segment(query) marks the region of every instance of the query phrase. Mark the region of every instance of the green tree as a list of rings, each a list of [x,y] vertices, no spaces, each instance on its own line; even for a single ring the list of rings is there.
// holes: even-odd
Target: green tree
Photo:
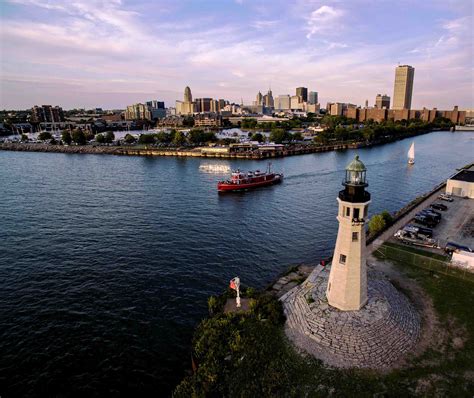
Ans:
[[[72,141],[72,138],[70,132],[66,130],[65,129],[62,133],[61,138],[62,140],[65,144],[70,145]]]
[[[95,137],[97,143],[101,144],[105,143],[105,136],[102,134],[97,134]]]
[[[124,138],[124,141],[129,144],[132,144],[136,142],[136,138],[132,135],[130,134],[126,134]]]
[[[368,224],[369,232],[372,234],[377,233],[383,230],[386,226],[385,220],[381,214],[377,214],[379,215],[374,215],[370,220]]]
[[[173,143],[178,146],[179,146],[183,145],[186,141],[186,138],[183,132],[181,131],[176,131],[173,138]]]
[[[27,135],[26,134],[22,134],[21,137],[21,141],[23,142],[27,142],[29,140]]]
[[[302,133],[300,132],[295,132],[292,136],[292,140],[295,141],[302,141],[303,139]]]
[[[155,143],[155,135],[153,134],[140,134],[138,142],[141,144],[151,144]]]
[[[81,145],[85,145],[87,142],[86,137],[83,131],[79,129],[77,129],[73,131],[72,135],[72,139],[76,144]]]
[[[105,136],[105,142],[108,143],[113,143],[114,139],[115,141],[115,136],[113,132],[112,131],[108,131]]]
[[[264,140],[264,136],[260,133],[253,133],[255,134],[251,135],[251,140],[254,141],[259,141],[257,142],[262,143]]]
[[[279,144],[283,143],[284,141],[288,141],[290,137],[290,134],[283,129],[274,129],[270,134],[270,141]]]
[[[50,132],[42,132],[38,135],[38,139],[42,141],[50,140],[52,137],[52,136]]]
[[[393,222],[393,218],[391,214],[386,210],[384,210],[381,214],[381,215],[384,220],[386,226],[390,226]]]

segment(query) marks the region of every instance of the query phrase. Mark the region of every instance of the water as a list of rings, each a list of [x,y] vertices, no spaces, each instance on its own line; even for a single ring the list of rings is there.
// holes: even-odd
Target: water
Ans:
[[[337,232],[336,201],[346,165],[357,152],[348,150],[273,160],[273,168],[285,172],[284,184],[239,194],[221,195],[216,194],[216,181],[225,175],[204,173],[199,167],[204,164],[219,164],[247,170],[266,167],[266,162],[211,160],[192,158],[156,158],[14,152],[0,152],[0,395],[94,396],[115,395],[155,396],[168,394],[190,366],[190,342],[195,325],[207,312],[207,297],[222,291],[232,277],[239,275],[244,284],[262,288],[291,264],[315,262],[331,253]],[[459,167],[473,161],[474,133],[437,132],[415,138],[416,164],[412,167],[407,166],[407,152],[412,139],[357,151],[368,168],[369,190],[372,195],[371,214],[384,210],[395,211],[448,177]]]

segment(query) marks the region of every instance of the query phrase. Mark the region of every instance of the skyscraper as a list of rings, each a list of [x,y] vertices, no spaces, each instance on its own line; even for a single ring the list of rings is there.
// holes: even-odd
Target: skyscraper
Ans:
[[[263,97],[260,91],[259,91],[256,97],[256,105],[263,105]]]
[[[297,88],[296,89],[296,95],[302,98],[303,102],[307,102],[308,100],[308,89],[305,87],[299,87]]]
[[[385,94],[384,95],[378,94],[377,94],[375,103],[375,107],[379,109],[384,109],[382,108],[389,109],[390,107],[390,97]]]
[[[317,104],[318,102],[318,92],[310,91],[308,97],[308,103],[311,104]]]
[[[265,99],[264,103],[265,107],[272,108],[274,107],[274,101],[271,89],[269,89],[267,95],[263,96],[265,97]]]
[[[190,86],[186,86],[185,88],[184,95],[184,102],[192,102],[192,96],[191,91],[189,87]]]
[[[397,66],[395,73],[394,93],[393,98],[393,109],[411,109],[411,103],[413,90],[414,74],[414,67],[407,65]]]

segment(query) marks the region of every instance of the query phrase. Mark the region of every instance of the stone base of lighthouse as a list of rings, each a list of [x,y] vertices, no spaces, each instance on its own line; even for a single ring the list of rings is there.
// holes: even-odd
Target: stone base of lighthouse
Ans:
[[[420,335],[420,316],[405,296],[401,293],[380,273],[372,270],[368,271],[368,300],[366,305],[358,311],[342,311],[329,305],[326,296],[330,268],[318,266],[304,283],[297,286],[281,297],[287,319],[285,331],[290,340],[300,349],[320,359],[330,366],[381,369],[391,367],[412,351]]]

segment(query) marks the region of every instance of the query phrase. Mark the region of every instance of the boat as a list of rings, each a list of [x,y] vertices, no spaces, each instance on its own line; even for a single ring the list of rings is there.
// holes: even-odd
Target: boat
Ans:
[[[408,152],[408,164],[413,165],[415,162],[415,149],[414,142],[413,142],[410,147],[409,151]]]
[[[219,181],[217,187],[218,192],[224,192],[241,191],[274,184],[279,183],[283,180],[283,173],[276,173],[271,171],[271,164],[269,164],[266,172],[261,172],[260,170],[250,171],[246,173],[239,170],[233,171],[231,174],[231,180]]]

